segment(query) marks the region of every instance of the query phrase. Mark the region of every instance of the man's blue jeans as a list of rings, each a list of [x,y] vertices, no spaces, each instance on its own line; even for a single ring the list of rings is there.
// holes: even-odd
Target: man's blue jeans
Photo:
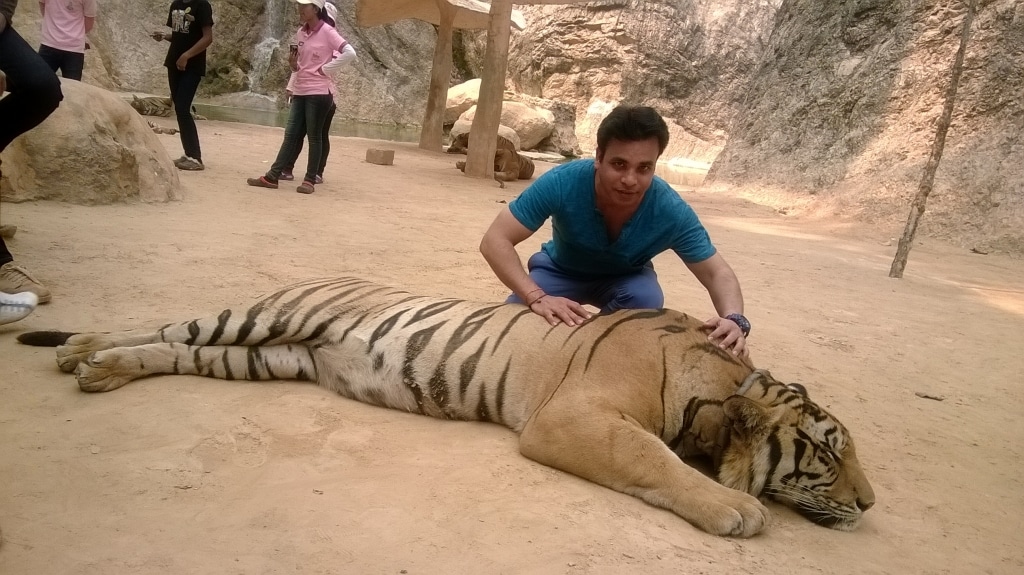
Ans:
[[[529,275],[547,295],[567,298],[582,304],[592,305],[607,313],[621,309],[661,309],[664,305],[664,295],[652,263],[648,262],[641,272],[623,276],[595,279],[582,279],[572,275],[559,268],[545,252],[538,252],[529,259],[528,264]],[[526,303],[513,293],[507,298],[506,303]]]

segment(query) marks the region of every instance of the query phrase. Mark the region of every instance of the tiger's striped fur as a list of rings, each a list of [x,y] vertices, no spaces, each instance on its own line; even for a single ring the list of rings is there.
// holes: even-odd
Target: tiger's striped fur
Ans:
[[[766,496],[787,503],[819,523],[841,529],[853,529],[874,499],[846,429],[796,387],[787,386],[710,343],[697,320],[671,310],[632,310],[597,316],[578,328],[553,327],[521,305],[484,303],[424,297],[354,278],[302,282],[264,298],[249,308],[151,330],[71,335],[57,350],[59,368],[76,374],[81,390],[110,391],[143,376],[166,373],[252,380],[291,379],[311,381],[358,401],[446,419],[479,420],[500,423],[520,434],[520,451],[527,457],[667,508],[704,530],[720,535],[751,536],[766,526],[770,516],[756,496]],[[683,462],[682,456],[716,455],[720,485]],[[44,331],[20,337],[24,343],[46,337]]]
[[[136,95],[132,95],[132,99],[129,103],[140,115],[147,116],[169,117],[175,114],[173,101],[170,97],[154,96],[149,96],[140,98]],[[192,106],[190,110],[193,118],[197,120],[205,120],[207,118],[197,113],[195,106]]]

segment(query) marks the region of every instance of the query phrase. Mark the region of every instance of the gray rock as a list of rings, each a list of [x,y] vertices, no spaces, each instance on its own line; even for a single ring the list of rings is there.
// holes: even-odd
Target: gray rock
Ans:
[[[3,153],[3,200],[10,201],[49,199],[79,204],[106,204],[137,200],[156,202],[182,199],[178,172],[157,136],[142,117],[116,94],[77,81],[62,81],[64,99],[56,111],[39,126],[17,138]]]
[[[554,117],[551,112],[540,108],[535,108],[524,103],[506,100],[502,104],[502,109],[500,119],[500,125],[509,127],[517,134],[520,144],[519,149],[534,149],[537,145],[551,134],[553,130]],[[459,121],[473,122],[477,108],[475,104],[460,116]]]

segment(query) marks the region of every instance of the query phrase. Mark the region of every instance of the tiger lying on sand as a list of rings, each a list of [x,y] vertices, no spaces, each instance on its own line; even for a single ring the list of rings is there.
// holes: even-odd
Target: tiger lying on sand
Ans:
[[[801,386],[787,385],[711,344],[697,319],[672,310],[630,310],[597,316],[579,328],[553,327],[521,305],[482,303],[424,297],[357,279],[347,278],[301,282],[264,298],[248,309],[226,310],[217,316],[148,330],[73,335],[61,332],[30,332],[18,338],[29,345],[58,345],[57,360],[61,370],[75,373],[82,391],[111,391],[135,379],[156,374],[186,374],[249,380],[293,379],[310,381],[358,401],[445,419],[478,420],[502,424],[520,434],[520,451],[527,457],[668,509],[712,534],[749,537],[764,529],[770,517],[759,495],[788,504],[816,523],[842,530],[854,530],[875,497],[861,469],[851,437],[843,425],[809,399]],[[712,456],[720,485],[684,462],[681,457]]]

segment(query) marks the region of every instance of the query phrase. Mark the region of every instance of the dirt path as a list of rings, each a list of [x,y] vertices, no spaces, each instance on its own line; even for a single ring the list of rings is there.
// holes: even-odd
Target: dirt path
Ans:
[[[831,532],[773,504],[774,524],[761,536],[745,541],[709,537],[668,512],[521,458],[513,434],[494,425],[445,422],[360,405],[302,383],[245,384],[190,377],[164,377],[138,382],[109,394],[87,395],[55,367],[53,351],[17,345],[15,334],[32,329],[112,330],[179,320],[240,304],[294,280],[352,273],[432,295],[498,300],[505,292],[476,251],[480,236],[499,208],[525,186],[466,179],[454,167],[454,159],[398,144],[393,167],[364,164],[365,149],[383,143],[336,137],[325,183],[311,196],[246,188],[243,178],[263,172],[280,144],[280,129],[211,122],[200,125],[208,171],[182,174],[187,200],[175,204],[86,207],[48,203],[4,205],[4,218],[22,228],[10,247],[54,291],[54,300],[22,322],[0,327],[0,523],[4,530],[0,574],[159,573],[729,573],[1024,573],[1021,439],[1024,435],[1024,266],[1019,261],[967,253],[928,241],[915,248],[904,280],[886,278],[894,247],[883,245],[899,231],[785,216],[729,196],[685,192],[744,285],[756,363],[784,380],[798,381],[850,428],[879,502],[856,533]],[[707,295],[672,255],[656,261],[669,306],[703,316],[712,313]],[[176,137],[160,136],[174,158],[180,154]]]

